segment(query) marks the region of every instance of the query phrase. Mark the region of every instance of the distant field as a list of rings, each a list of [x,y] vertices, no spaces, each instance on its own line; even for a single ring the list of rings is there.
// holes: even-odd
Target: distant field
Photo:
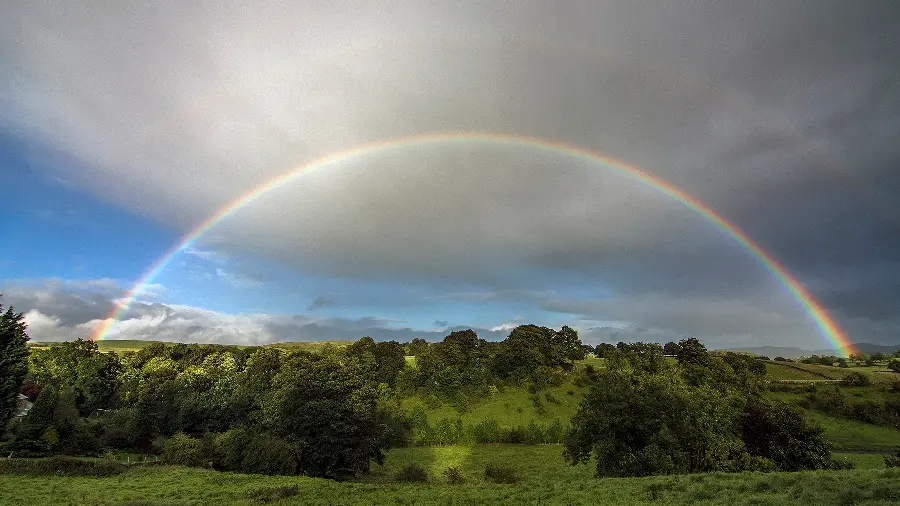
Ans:
[[[524,481],[515,485],[484,484],[478,477],[480,464],[473,463],[466,475],[471,481],[462,485],[449,485],[440,474],[426,484],[340,482],[300,477],[245,475],[176,467],[154,467],[130,470],[121,475],[105,478],[84,477],[0,475],[0,503],[35,506],[72,504],[153,506],[162,505],[259,505],[279,495],[284,498],[276,504],[332,505],[383,504],[434,505],[460,504],[623,505],[700,504],[713,505],[777,505],[814,504],[818,506],[861,504],[873,506],[896,504],[900,499],[900,469],[867,469],[789,473],[757,473],[692,475],[639,478],[596,479],[588,477],[588,468],[571,470],[571,474],[539,476],[528,471],[523,472]],[[484,456],[485,460],[502,458],[510,465],[521,468],[526,460],[540,460],[541,454],[506,455],[502,450],[492,457]]]
[[[425,400],[419,396],[406,397],[402,402],[403,409],[408,413],[418,409],[424,410],[429,422],[434,423],[444,418],[455,419],[459,417],[466,426],[487,420],[496,420],[501,427],[523,426],[533,421],[542,425],[546,425],[558,419],[565,426],[577,410],[586,389],[567,383],[561,386],[540,391],[536,394],[545,411],[542,415],[533,402],[527,389],[523,387],[508,387],[490,397],[474,402],[462,415],[453,405],[445,404],[435,407],[429,407]],[[548,400],[548,393],[552,401]]]
[[[825,436],[833,445],[834,451],[896,451],[900,445],[900,430],[867,424],[858,421],[832,417],[820,412],[807,410],[805,412],[808,418],[820,424],[825,431]]]
[[[283,342],[270,344],[265,346],[292,351],[300,351],[317,352],[327,348],[340,348],[348,346],[356,341],[346,340],[337,340],[333,341],[311,341]]]
[[[159,341],[129,340],[103,340],[97,341],[98,349],[102,352],[106,352],[113,351],[119,353],[123,353],[129,351],[138,351]],[[36,348],[47,348],[59,345],[61,343],[51,342],[31,342],[28,346]],[[166,344],[173,344],[171,343],[163,343]]]

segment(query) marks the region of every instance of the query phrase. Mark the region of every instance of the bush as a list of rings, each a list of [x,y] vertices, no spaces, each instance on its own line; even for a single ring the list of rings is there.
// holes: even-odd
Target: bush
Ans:
[[[858,372],[854,371],[849,373],[841,380],[841,384],[845,386],[862,387],[866,386],[870,386],[872,382],[868,375]]]
[[[421,483],[425,483],[429,481],[429,478],[427,470],[419,464],[415,463],[411,463],[406,465],[395,474],[395,481],[402,482]]]
[[[8,459],[0,460],[0,474],[8,474],[34,476],[90,476],[101,477],[117,475],[125,471],[128,467],[123,464],[107,460],[91,461],[81,460],[69,457],[53,457],[44,459]]]
[[[458,467],[449,467],[443,473],[447,481],[447,483],[455,485],[464,484],[466,481]]]
[[[203,465],[204,458],[200,451],[200,441],[190,437],[182,433],[179,433],[166,440],[163,446],[163,459],[172,464],[194,467],[199,467]]]
[[[478,444],[491,443],[496,443],[501,441],[501,431],[498,422],[492,419],[490,420],[484,420],[472,426],[470,430],[473,441]]]
[[[293,486],[269,487],[253,490],[248,493],[248,497],[252,500],[256,500],[265,503],[273,502],[296,496],[299,491],[297,485],[293,485]]]
[[[545,396],[545,400],[549,403],[556,404],[558,405],[562,403],[551,393],[546,391]]]
[[[896,468],[900,467],[900,450],[898,450],[895,455],[888,455],[884,457],[885,467],[890,468]]]
[[[833,459],[828,462],[826,469],[839,470],[847,470],[854,469],[856,466],[855,462],[849,461],[844,461]]]
[[[521,480],[517,473],[513,468],[497,464],[488,464],[485,468],[485,479],[494,483],[503,484],[513,484]]]

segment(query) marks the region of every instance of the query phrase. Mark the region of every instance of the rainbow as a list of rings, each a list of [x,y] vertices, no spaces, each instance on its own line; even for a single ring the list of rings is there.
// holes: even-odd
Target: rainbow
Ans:
[[[273,190],[288,184],[306,172],[336,167],[343,163],[389,150],[436,144],[484,144],[533,149],[599,164],[618,171],[641,183],[653,188],[696,212],[739,244],[761,263],[793,296],[822,334],[837,350],[846,354],[854,351],[853,344],[830,315],[794,277],[770,255],[734,224],[717,214],[708,206],[672,184],[640,168],[617,160],[601,153],[560,141],[511,134],[462,131],[427,133],[366,143],[346,150],[326,155],[285,173],[258,186],[228,203],[187,233],[154,263],[117,304],[111,312],[96,328],[91,338],[99,341],[107,337],[122,315],[154,278],[182,251],[224,219]]]

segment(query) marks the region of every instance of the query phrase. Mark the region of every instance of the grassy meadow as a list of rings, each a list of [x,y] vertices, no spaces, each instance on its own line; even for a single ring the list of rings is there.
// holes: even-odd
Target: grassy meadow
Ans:
[[[131,469],[120,475],[102,478],[89,477],[0,475],[0,503],[57,506],[90,504],[144,506],[213,504],[219,506],[230,505],[285,504],[326,505],[391,504],[439,505],[470,504],[615,505],[686,504],[731,505],[778,505],[815,504],[819,506],[858,504],[876,506],[897,504],[900,499],[900,469],[866,469],[788,473],[703,474],[638,478],[589,479],[578,472],[565,476],[553,475],[527,478],[513,485],[490,484],[479,481],[453,485],[438,477],[427,483],[392,483],[342,482],[300,477],[245,475],[178,467],[148,467]],[[526,455],[514,456],[518,460],[525,460]]]

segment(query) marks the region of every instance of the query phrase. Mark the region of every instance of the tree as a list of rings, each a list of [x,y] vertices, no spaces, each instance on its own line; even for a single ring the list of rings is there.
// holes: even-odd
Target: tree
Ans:
[[[684,382],[677,370],[665,370],[658,373],[646,373],[626,367],[603,371],[585,397],[566,436],[564,456],[571,464],[585,463],[594,455],[597,476],[638,476],[739,469],[747,466],[740,464],[744,446],[734,430],[739,409],[735,408],[737,399],[710,387],[693,387]]]
[[[609,343],[600,343],[594,348],[594,353],[597,358],[604,358],[610,353],[616,349],[616,347]]]
[[[409,355],[418,357],[426,352],[430,344],[426,340],[417,337],[418,338],[413,338],[411,342],[407,346]]]
[[[368,471],[371,461],[383,462],[382,445],[384,428],[379,424],[378,397],[374,382],[365,375],[356,362],[343,363],[335,357],[296,353],[290,356],[273,382],[276,389],[263,405],[263,424],[268,439],[260,440],[260,450],[251,453],[264,457],[270,447],[292,448],[297,472],[309,475],[337,479],[346,479]]]
[[[821,427],[808,423],[801,412],[784,403],[767,404],[757,400],[751,400],[746,406],[741,416],[741,432],[747,451],[752,455],[766,458],[773,461],[779,471],[793,471],[824,468],[828,467],[831,460],[830,450]]]
[[[683,364],[704,365],[708,364],[710,359],[709,354],[705,346],[697,338],[690,338],[680,341],[678,344],[679,349],[676,355],[679,363]]]
[[[677,356],[680,350],[680,346],[674,342],[669,342],[664,345],[663,350],[664,348],[664,354],[668,356]]]
[[[4,427],[11,418],[17,409],[18,397],[28,369],[28,354],[27,343],[29,338],[26,332],[27,327],[22,313],[16,313],[11,306],[4,313],[2,304],[0,304],[0,428]]]
[[[891,370],[897,373],[900,373],[900,359],[893,359],[888,362],[887,367]]]

